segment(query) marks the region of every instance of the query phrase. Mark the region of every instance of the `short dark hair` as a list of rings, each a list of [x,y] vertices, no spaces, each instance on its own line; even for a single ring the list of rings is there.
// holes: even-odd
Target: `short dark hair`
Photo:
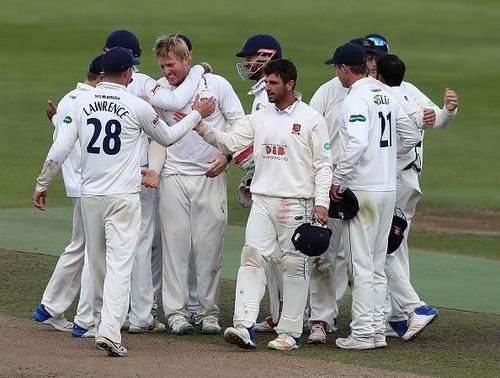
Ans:
[[[353,74],[361,74],[366,75],[367,73],[367,65],[368,64],[364,63],[360,65],[356,65],[352,66],[348,65],[349,68]]]
[[[284,59],[278,59],[269,61],[263,68],[265,75],[269,75],[273,73],[281,77],[284,83],[286,83],[292,80],[296,82],[297,80],[297,71],[295,65],[290,60]]]
[[[379,57],[377,61],[377,74],[383,77],[384,82],[391,87],[396,86],[400,86],[405,74],[406,67],[403,61],[399,59],[396,55],[387,54]]]

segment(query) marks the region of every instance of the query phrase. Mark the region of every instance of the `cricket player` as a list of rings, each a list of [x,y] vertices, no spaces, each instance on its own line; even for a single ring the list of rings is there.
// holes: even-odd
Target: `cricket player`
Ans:
[[[151,310],[154,306],[154,293],[152,275],[151,257],[158,202],[153,199],[157,194],[157,189],[142,186],[140,193],[142,212],[140,235],[135,260],[132,271],[131,288],[130,311],[124,326],[131,333],[142,333],[163,332],[167,329],[164,324],[156,320]],[[172,91],[158,87],[156,81],[147,75],[140,73],[136,67],[133,68],[132,82],[126,87],[133,95],[144,98],[154,97],[165,109],[176,110],[187,105],[193,97],[199,81],[205,72],[206,66],[197,65],[193,69],[191,74],[181,86]],[[137,36],[128,30],[115,30],[107,36],[103,50],[106,51],[114,47],[122,47],[130,50],[135,58],[139,59],[143,53]],[[146,168],[148,163],[147,156],[149,141],[145,133],[141,134],[141,166]]]
[[[239,75],[244,80],[252,80],[257,82],[251,88],[248,94],[254,96],[252,107],[252,113],[270,106],[265,88],[266,84],[264,76],[263,68],[269,61],[282,58],[282,47],[275,37],[267,34],[258,34],[248,38],[240,51],[235,55],[245,60],[235,64]],[[269,294],[270,308],[270,315],[260,322],[256,324],[254,328],[255,332],[273,332],[278,323],[281,309],[283,288],[281,263],[281,252],[277,251],[276,255],[270,258],[266,267],[266,281]],[[247,173],[242,179],[238,188],[239,203],[244,207],[252,207],[252,197],[250,186],[254,172],[253,149],[253,144],[234,154],[234,162]]]
[[[219,334],[221,330],[218,320],[220,311],[218,306],[221,274],[223,241],[227,222],[226,169],[229,157],[202,140],[195,132],[191,132],[179,143],[166,149],[156,149],[153,142],[150,157],[150,167],[156,170],[161,175],[160,192],[160,215],[162,227],[163,265],[162,295],[164,312],[171,332],[180,335],[192,333],[193,327],[189,322],[188,299],[188,264],[190,253],[194,254],[196,268],[198,299],[201,306],[194,322],[201,324],[201,332],[205,334]],[[214,97],[217,103],[216,110],[204,122],[217,129],[225,130],[230,128],[244,117],[243,109],[239,100],[229,82],[220,76],[208,73],[204,75],[198,83],[196,94],[201,98]],[[154,52],[164,77],[157,82],[168,90],[173,90],[183,83],[190,74],[191,68],[189,51],[183,39],[175,36],[160,37],[156,40]],[[160,116],[169,124],[173,124],[181,117],[190,112],[191,105],[182,108],[177,112],[165,110],[153,97],[149,102],[159,109]]]
[[[277,338],[269,342],[268,349],[289,350],[299,348],[303,324],[303,316],[308,290],[307,257],[293,247],[291,238],[296,228],[314,216],[326,224],[328,217],[327,211],[329,204],[328,192],[331,180],[331,163],[329,138],[325,122],[322,116],[300,100],[294,90],[298,74],[293,63],[285,59],[269,61],[264,68],[267,96],[273,105],[247,116],[246,123],[237,126],[228,134],[203,123],[197,130],[204,139],[226,152],[232,152],[254,143],[255,174],[251,186],[253,202],[247,224],[244,245],[241,256],[241,265],[238,271],[233,327],[227,328],[224,333],[225,340],[242,348],[252,349],[257,347],[253,328],[259,311],[259,305],[265,290],[265,266],[277,248],[281,251],[283,271],[283,307],[280,319],[276,328]]]
[[[360,209],[356,217],[342,224],[342,236],[346,251],[350,251],[353,272],[351,336],[344,338],[339,338],[335,341],[337,346],[344,349],[368,349],[386,346],[385,335],[384,308],[386,288],[386,280],[384,270],[388,236],[396,197],[396,127],[401,137],[401,143],[397,148],[411,150],[421,139],[417,128],[402,110],[398,102],[391,94],[380,87],[373,84],[371,79],[366,78],[366,53],[362,46],[348,43],[337,48],[332,58],[324,63],[335,64],[337,76],[344,87],[350,88],[343,104],[339,123],[340,151],[339,162],[334,170],[330,198],[335,202],[340,202],[344,188],[350,188],[358,199]]]
[[[438,313],[436,309],[422,301],[410,283],[407,236],[416,205],[421,196],[419,184],[419,176],[422,170],[423,154],[423,140],[415,148],[405,154],[398,154],[398,168],[396,208],[408,222],[402,243],[395,252],[388,255],[386,262],[386,271],[389,293],[392,300],[388,312],[387,336],[401,337],[405,340],[413,340],[428,325],[437,317]],[[458,99],[454,91],[446,89],[444,99],[445,105],[443,109],[439,109],[436,105],[411,84],[403,82],[405,71],[405,65],[397,56],[389,54],[378,60],[376,70],[378,79],[389,86],[394,94],[399,97],[401,103],[410,102],[415,107],[430,115],[424,115],[423,128],[440,128],[447,127],[454,118],[458,104]],[[423,139],[424,129],[421,133]]]
[[[95,330],[92,309],[92,300],[90,284],[90,273],[87,252],[85,246],[85,236],[82,217],[81,200],[81,146],[76,142],[61,168],[67,195],[73,204],[72,239],[61,255],[44,292],[41,303],[33,313],[31,318],[40,323],[50,325],[59,330],[69,332],[76,337],[95,337]],[[91,90],[102,80],[102,54],[93,59],[89,66],[85,82],[77,84],[76,88],[62,98],[57,107],[49,100],[47,115],[55,127],[53,137],[54,141],[59,130],[66,126],[63,121],[73,101],[81,94]],[[68,322],[64,317],[64,313],[72,303],[77,294],[80,289],[80,295],[74,323]]]
[[[59,131],[56,139],[47,156],[33,195],[34,207],[44,210],[48,186],[78,139],[82,153],[82,212],[87,246],[89,250],[94,303],[93,307],[95,324],[97,328],[96,343],[99,349],[107,350],[109,356],[125,356],[128,350],[121,344],[120,328],[128,312],[130,278],[140,226],[141,210],[139,195],[141,181],[140,162],[142,144],[138,143],[142,129],[150,136],[166,146],[175,143],[201,120],[213,111],[215,104],[213,99],[193,104],[195,111],[175,126],[168,127],[145,101],[130,94],[126,89],[132,77],[133,66],[140,63],[127,48],[115,47],[106,52],[102,58],[103,80],[95,89],[82,94],[75,99],[63,121],[64,125]]]

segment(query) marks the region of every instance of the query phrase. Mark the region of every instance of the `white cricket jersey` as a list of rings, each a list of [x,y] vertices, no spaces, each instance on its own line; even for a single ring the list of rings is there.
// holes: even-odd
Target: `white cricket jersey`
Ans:
[[[244,112],[241,104],[237,96],[229,82],[220,76],[212,74],[205,74],[199,82],[196,92],[189,104],[180,110],[185,113],[191,112],[191,107],[197,94],[200,96],[200,99],[212,97],[216,100],[216,107],[214,112],[202,122],[216,129],[224,131],[230,129],[234,123],[241,121],[244,117]],[[182,140],[167,149],[167,156],[160,175],[164,178],[174,174],[189,175],[204,175],[211,165],[210,161],[214,159],[220,151],[207,143],[194,131],[187,134]],[[163,120],[171,125],[175,124],[174,116],[174,112],[161,109],[157,109]],[[168,89],[175,90],[164,77],[157,81]]]
[[[330,138],[332,159],[333,163],[337,164],[339,160],[339,153],[340,149],[339,144],[339,134],[338,129],[339,117],[342,105],[349,89],[343,87],[338,77],[334,77],[334,78],[320,86],[313,96],[310,102],[310,106],[324,116],[327,125]]]
[[[334,172],[332,183],[355,190],[372,191],[391,191],[396,190],[396,156],[397,148],[404,152],[410,151],[420,140],[418,129],[403,111],[393,95],[369,78],[362,78],[354,83],[350,88],[343,104],[339,126],[340,144],[340,160]],[[397,147],[396,131],[397,126],[401,143]]]
[[[400,89],[409,99],[422,109],[426,108],[433,109],[436,114],[436,120],[432,128],[439,128],[443,129],[448,127],[455,117],[457,113],[457,108],[450,112],[445,106],[441,109],[431,100],[417,88],[413,84],[403,81],[401,84]],[[411,151],[407,154],[401,162],[401,164],[404,168],[412,166],[420,173],[423,166],[423,145],[424,131],[422,131],[422,141]]]
[[[61,169],[63,176],[67,197],[77,198],[81,196],[81,147],[77,141],[62,166]],[[55,128],[53,136],[55,142],[59,128],[61,127],[64,116],[68,114],[70,106],[74,99],[80,94],[94,89],[93,86],[83,83],[77,83],[76,88],[64,96],[59,102],[57,109],[57,113],[53,116],[52,121]]]
[[[267,93],[265,89],[266,85],[265,77],[263,77],[253,85],[247,95],[254,95],[254,100],[252,105],[251,114],[259,110],[267,108],[270,105]]]
[[[329,191],[331,183],[331,162],[329,138],[325,121],[321,115],[302,101],[298,100],[282,111],[273,105],[249,115],[229,133],[203,125],[201,131],[207,141],[225,152],[234,152],[252,143],[255,165],[255,172],[250,189],[251,193],[283,198],[315,198],[315,205],[329,207]]]
[[[78,139],[82,150],[82,196],[91,195],[104,195],[134,193],[139,192],[141,183],[140,165],[141,155],[141,145],[138,141],[143,130],[159,143],[167,146],[178,140],[202,119],[197,110],[173,127],[168,127],[148,103],[130,93],[124,86],[109,82],[100,82],[94,90],[83,93],[74,100],[67,115],[63,120],[56,139],[47,156],[44,168],[37,180],[37,191],[46,190],[48,184]]]

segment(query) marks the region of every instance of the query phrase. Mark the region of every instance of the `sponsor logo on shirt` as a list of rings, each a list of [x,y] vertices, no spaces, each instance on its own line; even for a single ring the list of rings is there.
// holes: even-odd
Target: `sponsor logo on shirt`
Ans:
[[[364,122],[366,121],[366,117],[361,114],[353,114],[355,115],[351,115],[349,119],[349,122],[355,122],[359,121],[360,122]]]
[[[331,144],[327,142],[327,143],[324,144],[323,148],[327,151],[331,150]]]
[[[66,116],[63,121],[63,122],[68,124],[72,122],[72,118],[70,116]]]
[[[292,129],[292,134],[300,135],[301,125],[296,123],[297,124],[293,124]]]
[[[381,89],[379,88],[372,88],[371,91],[374,92],[381,92]]]
[[[264,145],[264,150],[263,159],[272,159],[277,160],[288,161],[288,157],[286,155],[286,146],[282,145],[279,145],[268,144]]]

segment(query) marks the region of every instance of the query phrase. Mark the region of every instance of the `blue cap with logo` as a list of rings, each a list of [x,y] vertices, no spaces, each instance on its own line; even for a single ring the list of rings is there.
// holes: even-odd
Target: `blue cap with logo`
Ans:
[[[135,65],[140,64],[140,61],[132,56],[131,50],[121,47],[114,47],[105,53],[102,58],[102,68],[104,72],[112,72],[117,73],[122,72]]]
[[[127,30],[115,30],[109,34],[106,40],[104,50],[105,51],[115,47],[121,47],[126,48],[132,51],[132,55],[136,58],[141,58],[142,52],[138,38],[131,32]]]
[[[95,75],[99,75],[103,72],[102,65],[102,59],[104,54],[101,54],[92,60],[92,62],[90,63],[88,71],[93,74]]]
[[[325,61],[325,64],[329,65],[334,64],[344,64],[348,66],[356,66],[367,62],[367,55],[364,48],[358,44],[346,43],[335,50],[333,57]]]
[[[235,54],[238,57],[245,57],[251,55],[256,55],[260,53],[262,49],[269,50],[275,50],[274,59],[282,58],[282,51],[281,46],[277,39],[271,35],[265,34],[257,34],[247,39],[244,44],[241,50]]]

